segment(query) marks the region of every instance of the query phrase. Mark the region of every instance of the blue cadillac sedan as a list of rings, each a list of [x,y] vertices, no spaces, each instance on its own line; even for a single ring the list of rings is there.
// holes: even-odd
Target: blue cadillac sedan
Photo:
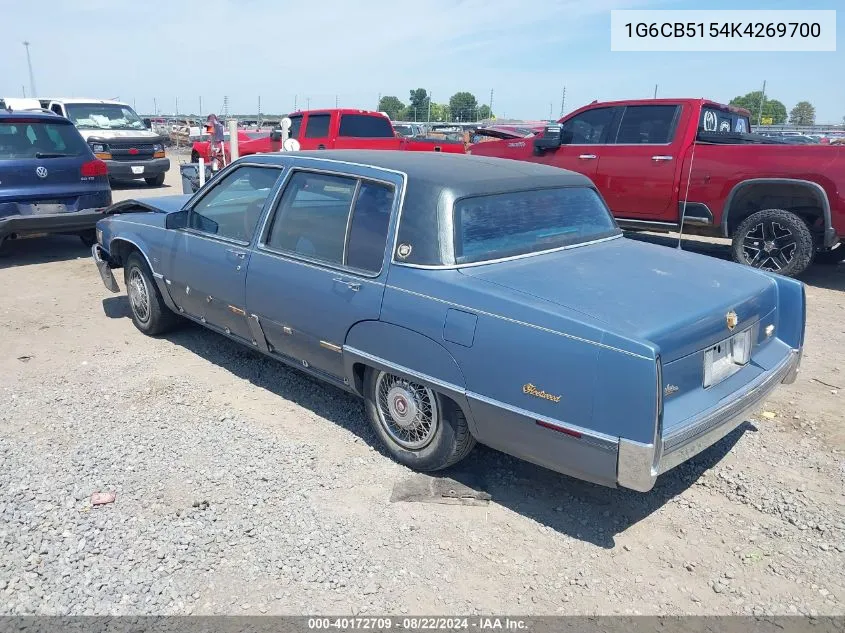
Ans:
[[[250,156],[233,163],[194,195],[118,202],[98,224],[93,256],[108,289],[119,291],[112,269],[122,268],[135,326],[147,335],[161,334],[186,318],[363,398],[368,419],[392,457],[422,472],[446,468],[467,456],[476,441],[556,471],[604,485],[649,491],[658,476],[726,436],[778,385],[796,379],[805,328],[805,292],[801,282],[724,261],[625,239],[590,179],[557,168],[501,159],[417,152],[323,151]]]

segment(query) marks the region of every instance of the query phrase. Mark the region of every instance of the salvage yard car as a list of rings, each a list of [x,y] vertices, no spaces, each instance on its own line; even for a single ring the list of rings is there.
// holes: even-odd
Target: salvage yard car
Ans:
[[[96,158],[75,127],[66,119],[51,113],[0,110],[0,243],[9,239],[56,233],[78,235],[90,247],[95,241],[95,223],[102,218],[102,209],[111,205],[112,197],[105,163]]]
[[[476,441],[562,473],[605,485],[649,491],[659,474],[694,456],[738,426],[775,386],[795,379],[804,340],[804,284],[786,277],[625,238],[594,185],[586,177],[552,167],[498,159],[415,152],[367,151],[322,151],[253,156],[235,161],[193,196],[120,202],[100,221],[93,256],[104,284],[117,293],[113,269],[123,268],[133,322],[148,335],[162,334],[185,318],[364,398],[368,420],[393,459],[422,472],[446,468],[466,456]]]

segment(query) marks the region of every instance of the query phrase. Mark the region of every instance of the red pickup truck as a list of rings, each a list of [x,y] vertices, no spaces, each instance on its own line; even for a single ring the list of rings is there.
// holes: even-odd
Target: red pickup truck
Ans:
[[[289,136],[297,140],[302,150],[328,149],[364,149],[426,151],[464,153],[466,148],[462,142],[442,139],[410,138],[402,137],[396,133],[389,118],[379,112],[351,109],[319,110],[301,111],[288,115],[292,123]],[[240,156],[261,153],[281,151],[281,137],[277,131],[263,137],[245,140],[240,134],[238,146]],[[193,144],[192,161],[196,162],[200,157],[209,160],[208,142],[197,142]],[[227,161],[229,157],[229,143],[225,143]]]
[[[845,260],[845,158],[845,147],[830,145],[793,145],[750,133],[749,112],[703,99],[653,99],[645,100],[592,103],[577,110],[532,137],[473,144],[468,153],[545,163],[585,174],[595,182],[621,227],[634,230],[671,231],[732,238],[732,255],[737,262],[791,276],[802,273],[812,262],[835,263]]]

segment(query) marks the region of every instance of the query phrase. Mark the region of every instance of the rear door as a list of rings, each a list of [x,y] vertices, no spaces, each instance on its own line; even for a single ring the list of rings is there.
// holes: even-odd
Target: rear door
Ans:
[[[397,137],[388,118],[380,115],[348,113],[340,114],[340,120],[337,138],[334,147],[338,149],[358,148],[375,149],[398,149],[403,141]]]
[[[614,215],[621,218],[645,219],[660,221],[677,221],[678,213],[676,202],[678,198],[677,187],[680,166],[683,158],[681,154],[681,105],[663,103],[652,105],[633,105],[620,108],[620,117],[607,144],[600,148],[601,156],[594,179]]]

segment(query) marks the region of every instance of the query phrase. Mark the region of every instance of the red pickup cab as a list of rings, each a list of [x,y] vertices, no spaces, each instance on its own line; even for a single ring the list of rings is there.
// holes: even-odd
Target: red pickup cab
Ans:
[[[456,153],[465,153],[465,146],[462,142],[442,139],[410,138],[402,137],[396,133],[389,118],[380,112],[352,109],[329,109],[323,110],[300,111],[288,115],[291,121],[289,137],[298,140],[301,150],[342,149],[359,149],[425,151]],[[239,156],[261,153],[280,151],[282,142],[277,134],[269,134],[255,138],[244,139],[239,133]],[[208,160],[208,142],[198,142],[193,145],[192,159],[195,163],[200,156]],[[227,161],[229,157],[229,144],[224,142]]]
[[[592,103],[573,112],[531,137],[472,144],[468,153],[544,163],[585,174],[595,182],[621,227],[633,230],[670,231],[731,238],[734,261],[791,276],[801,274],[812,262],[837,263],[845,259],[845,147],[833,145],[794,145],[750,133],[749,112],[703,99],[652,99]]]

